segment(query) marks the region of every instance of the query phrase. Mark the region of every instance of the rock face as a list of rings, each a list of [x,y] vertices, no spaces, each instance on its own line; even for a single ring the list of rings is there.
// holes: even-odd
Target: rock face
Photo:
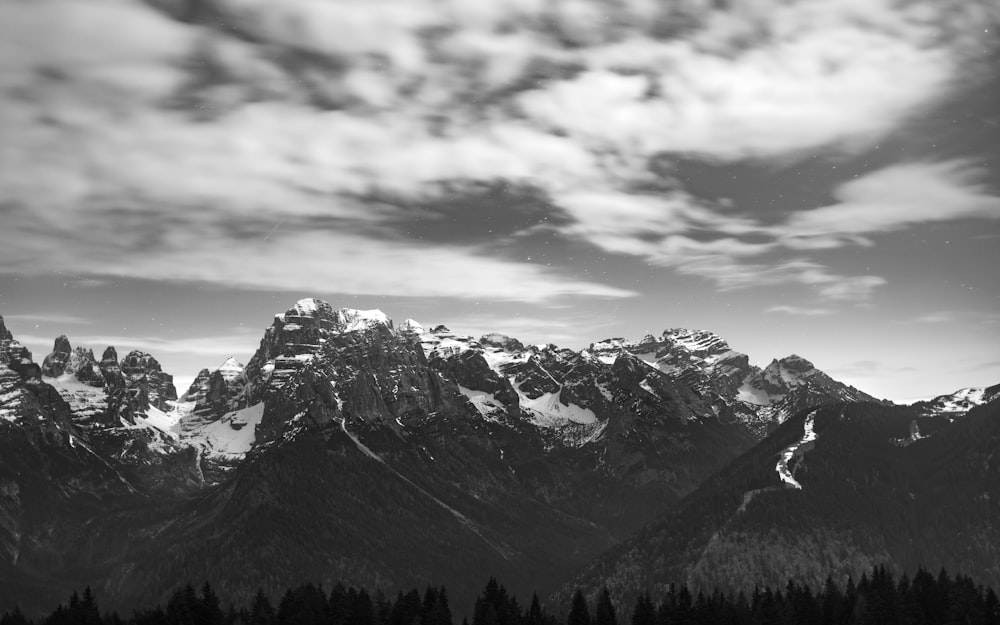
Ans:
[[[875,402],[879,400],[852,387],[834,380],[801,357],[794,355],[775,360],[763,369],[750,364],[748,356],[734,350],[715,333],[674,328],[664,331],[660,338],[649,335],[636,342],[620,339],[611,339],[592,344],[586,352],[603,362],[609,362],[620,353],[628,352],[682,384],[692,389],[712,406],[713,411],[722,416],[743,421],[760,436],[803,408],[829,401]]]
[[[126,387],[126,381],[119,365],[117,350],[112,346],[108,346],[103,353],[99,366],[106,385],[112,389],[120,389]]]
[[[117,351],[112,345],[104,350],[100,363],[95,363],[92,352],[77,349],[71,362],[79,381],[96,387],[101,379],[106,396],[105,424],[111,426],[122,424],[136,425],[136,418],[145,417],[150,407],[163,411],[171,409],[170,403],[178,398],[172,376],[162,371],[160,363],[151,355],[138,350],[130,352],[119,363]]]
[[[169,410],[168,402],[176,400],[177,396],[172,376],[162,371],[160,363],[150,354],[136,350],[128,353],[121,362],[120,368],[127,381],[130,388],[140,388],[147,404],[162,410]]]
[[[70,359],[72,351],[68,338],[64,335],[61,335],[55,339],[53,350],[50,354],[45,357],[42,366],[42,374],[51,377],[58,377],[63,375]]]
[[[438,373],[429,368],[420,345],[408,338],[414,328],[409,324],[403,332],[394,332],[391,321],[383,312],[333,308],[322,300],[304,299],[275,319],[245,370],[247,404],[265,403],[265,408],[259,440],[270,440],[305,423],[321,425],[341,420],[383,425],[395,431],[405,419],[433,413],[443,416],[459,414],[468,406],[454,383],[446,384]]]
[[[69,418],[70,408],[53,387],[43,382],[41,378],[41,368],[33,362],[31,352],[15,339],[0,316],[0,422],[37,424],[47,432],[68,431],[70,427]]]
[[[248,403],[245,394],[247,390],[247,382],[244,372],[244,365],[230,356],[217,370],[202,369],[198,374],[185,394],[181,397],[181,401],[194,402],[193,413],[200,415],[219,415],[246,407]]]
[[[53,351],[44,358],[41,370],[44,377],[56,378],[66,375],[72,375],[74,379],[86,385],[101,388],[105,385],[105,380],[99,365],[96,361],[92,350],[79,347],[73,349],[68,338],[63,334],[55,339]]]
[[[60,514],[65,515],[65,510],[45,507],[65,501],[82,491],[100,487],[100,481],[113,479],[94,457],[75,445],[79,434],[71,420],[71,408],[54,387],[42,381],[41,368],[32,361],[31,353],[13,337],[0,316],[0,571],[8,582],[12,579],[7,572],[15,565],[25,560],[25,552],[35,539],[30,519],[44,517],[51,526],[60,523]]]

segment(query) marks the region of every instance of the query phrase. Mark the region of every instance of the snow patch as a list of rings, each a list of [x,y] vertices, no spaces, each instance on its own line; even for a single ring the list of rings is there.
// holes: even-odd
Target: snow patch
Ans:
[[[531,356],[528,352],[511,353],[498,348],[487,348],[481,352],[488,365],[494,371],[502,374],[505,366],[517,363],[524,363],[528,361]]]
[[[772,404],[772,398],[768,393],[751,385],[745,381],[739,388],[737,392],[737,400],[746,403],[759,406],[767,406]]]
[[[964,413],[974,408],[987,402],[986,392],[986,388],[963,388],[949,395],[942,395],[929,400],[926,412],[932,414],[949,414]]]
[[[250,451],[255,440],[256,430],[262,419],[264,412],[264,406],[263,402],[246,408],[228,413],[218,420],[204,425],[191,432],[188,442],[201,446],[207,454],[224,456],[228,458],[241,457]]]
[[[490,418],[498,412],[506,412],[506,408],[503,403],[496,399],[493,393],[488,393],[484,391],[474,390],[459,385],[460,392],[467,397],[480,414],[484,417]]]
[[[545,393],[534,399],[530,398],[522,391],[517,383],[512,383],[520,398],[520,408],[534,417],[532,421],[538,426],[548,428],[557,428],[568,423],[583,424],[596,424],[598,420],[595,413],[591,410],[574,404],[563,404],[560,399],[561,390],[553,393]]]
[[[817,436],[814,430],[814,424],[815,416],[818,410],[813,410],[806,417],[804,424],[804,433],[802,438],[798,441],[787,447],[780,453],[778,462],[776,466],[776,470],[780,479],[786,484],[795,489],[801,490],[802,486],[795,478],[790,464],[793,458],[802,456],[806,450],[803,446],[816,440]]]
[[[313,316],[318,312],[319,308],[316,299],[312,298],[304,298],[299,300],[298,300],[293,309],[302,316]]]
[[[412,318],[408,318],[399,325],[397,329],[400,333],[407,333],[421,335],[425,333],[424,327],[418,322]]]
[[[180,419],[183,413],[177,410],[173,410],[169,412],[165,412],[151,405],[147,410],[145,416],[137,416],[135,419],[136,425],[129,428],[152,428],[165,434],[169,437],[175,440],[179,439],[181,434],[180,427]]]
[[[336,311],[337,320],[341,323],[341,332],[346,333],[364,330],[379,325],[391,327],[391,320],[383,311],[376,309],[364,310],[343,308]]]

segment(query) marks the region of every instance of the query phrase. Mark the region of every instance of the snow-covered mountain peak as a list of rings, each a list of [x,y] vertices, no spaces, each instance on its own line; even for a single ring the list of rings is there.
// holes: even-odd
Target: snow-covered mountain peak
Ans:
[[[471,336],[462,336],[454,334],[445,325],[437,325],[429,332],[423,333],[420,337],[422,347],[427,358],[444,358],[463,353],[475,347],[480,348],[479,343]]]
[[[714,353],[716,354],[731,351],[730,345],[721,337],[711,331],[693,330],[682,328],[672,328],[665,330],[662,334],[662,338],[670,343],[673,348],[680,348],[697,355]]]
[[[333,316],[341,332],[347,333],[362,330],[381,325],[391,329],[393,325],[391,319],[382,311],[377,309],[365,310],[346,308],[342,308],[335,311]]]
[[[379,326],[385,326],[392,329],[392,321],[383,311],[376,309],[365,310],[349,308],[334,309],[328,302],[317,298],[304,298],[299,300],[283,314],[275,316],[277,320],[285,324],[286,330],[296,330],[301,324],[316,325],[324,330],[339,333],[346,333],[364,330]]]
[[[230,357],[226,359],[218,369],[218,370],[223,372],[232,371],[238,371],[242,372],[244,368],[244,364],[240,362],[234,357],[230,356]]]
[[[64,376],[92,387],[103,388],[105,381],[103,375],[91,349],[78,346],[74,349],[66,335],[61,335],[54,340],[53,351],[44,358],[41,369],[43,377],[58,378]]]
[[[402,334],[421,335],[425,333],[425,330],[422,324],[411,318],[407,318],[397,326],[397,332]]]
[[[592,343],[581,353],[586,357],[595,359],[605,364],[613,364],[619,355],[624,352],[635,348],[638,344],[621,337],[614,337]]]
[[[226,359],[217,370],[225,381],[230,382],[242,377],[245,369],[245,365],[232,356]]]
[[[508,352],[519,352],[524,351],[525,347],[523,343],[517,339],[501,333],[490,333],[482,336],[478,341],[484,346],[493,347],[501,349]]]
[[[330,304],[323,300],[309,297],[298,300],[295,305],[286,312],[285,315],[304,317],[316,317],[331,314],[333,309]]]
[[[787,370],[808,373],[816,372],[817,370],[811,361],[795,354],[793,354],[775,361]]]
[[[793,355],[780,359],[774,359],[763,371],[764,379],[774,384],[795,387],[804,384],[806,380],[817,372],[812,363],[798,356]]]
[[[976,407],[993,401],[1000,398],[1000,384],[990,387],[973,387],[960,389],[950,394],[940,395],[931,399],[915,404],[924,414],[945,415],[961,415]]]

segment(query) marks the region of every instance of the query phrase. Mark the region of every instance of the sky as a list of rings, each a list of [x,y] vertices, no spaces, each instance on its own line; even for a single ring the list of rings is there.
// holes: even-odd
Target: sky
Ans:
[[[715,331],[759,365],[795,352],[838,379],[877,396],[904,403],[1000,380],[1000,5],[992,0],[677,0],[507,0],[498,3],[455,0],[0,0],[0,316],[41,361],[59,333],[99,353],[107,345],[149,351],[184,385],[203,367],[215,368],[230,355],[249,360],[270,320],[303,296],[321,297],[337,307],[380,308],[398,322],[406,318],[474,335],[492,331],[577,349],[609,337],[637,338],[675,326]]]

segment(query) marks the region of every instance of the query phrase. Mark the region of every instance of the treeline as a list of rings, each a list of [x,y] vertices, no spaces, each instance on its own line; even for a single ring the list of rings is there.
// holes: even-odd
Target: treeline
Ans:
[[[573,595],[565,617],[559,618],[542,606],[535,594],[526,608],[492,577],[474,604],[472,625],[1000,625],[1000,602],[994,590],[974,583],[968,576],[950,576],[944,569],[936,576],[922,569],[911,578],[904,574],[898,581],[883,567],[878,567],[855,583],[851,578],[843,587],[829,579],[820,590],[789,581],[785,589],[758,588],[751,594],[693,593],[685,586],[672,585],[662,598],[643,593],[627,613],[619,614],[606,588],[590,602],[579,589]],[[421,594],[415,589],[394,598],[338,584],[329,593],[311,583],[287,591],[276,604],[260,590],[248,605],[225,607],[207,582],[198,592],[190,585],[175,592],[165,606],[139,611],[126,619],[115,613],[102,613],[89,587],[41,620],[29,620],[17,609],[0,617],[0,625],[455,625],[446,589],[429,587]],[[461,625],[471,625],[464,617]]]

